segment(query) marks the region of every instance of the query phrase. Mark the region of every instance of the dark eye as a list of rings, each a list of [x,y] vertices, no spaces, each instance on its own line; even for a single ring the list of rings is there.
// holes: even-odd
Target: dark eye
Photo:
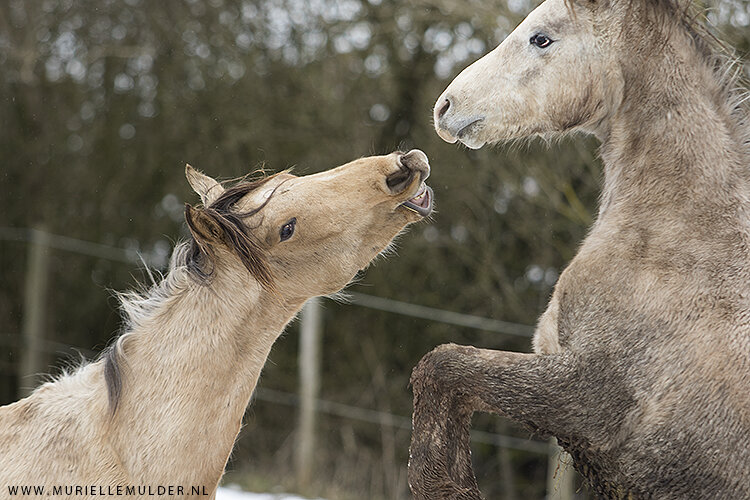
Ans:
[[[282,242],[289,239],[293,235],[295,228],[296,222],[296,218],[292,218],[291,220],[281,227],[280,232],[280,241]]]
[[[540,48],[545,48],[551,45],[553,41],[545,35],[540,33],[537,33],[530,38],[530,43]]]

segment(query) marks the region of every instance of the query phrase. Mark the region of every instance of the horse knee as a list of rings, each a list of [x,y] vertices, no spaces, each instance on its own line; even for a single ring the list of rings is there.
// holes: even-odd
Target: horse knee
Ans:
[[[445,344],[437,347],[423,357],[414,369],[410,380],[416,397],[420,396],[426,391],[436,394],[449,394],[458,395],[462,393],[463,383],[467,376],[471,378],[472,368],[472,359],[476,358],[477,348],[452,344]]]

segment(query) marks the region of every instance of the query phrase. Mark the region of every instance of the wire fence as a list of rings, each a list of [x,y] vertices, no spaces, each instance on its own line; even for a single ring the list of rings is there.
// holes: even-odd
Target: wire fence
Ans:
[[[31,228],[22,228],[0,227],[0,240],[10,241],[33,242],[35,234],[44,233],[46,240],[46,245],[51,248],[108,260],[129,263],[138,263],[142,261],[149,265],[152,263],[135,249],[125,249],[113,246],[91,242],[65,236],[50,233]]]
[[[535,330],[531,326],[467,314],[355,292],[347,292],[347,304],[353,307],[359,307],[461,327],[479,330],[507,336],[530,338]],[[411,429],[411,421],[409,417],[319,398],[315,395],[310,398],[300,394],[259,387],[252,397],[269,403],[299,408],[303,411],[306,399],[314,412],[355,421],[402,429]],[[143,256],[135,249],[126,249],[50,233],[36,229],[0,227],[0,241],[16,241],[34,245],[41,241],[46,247],[92,257],[131,264],[151,265],[148,258]],[[11,345],[25,349],[33,348],[48,353],[69,357],[94,359],[99,355],[95,350],[70,345],[47,338],[36,338],[31,342],[21,334],[7,332],[0,335],[0,344]],[[557,450],[546,441],[519,438],[502,434],[471,430],[472,441],[490,445],[544,455],[554,455]],[[23,373],[18,377],[23,385]]]
[[[320,413],[356,421],[408,430],[412,427],[410,417],[404,416],[367,408],[359,407],[315,397],[315,410]],[[546,441],[519,438],[476,430],[471,430],[472,439],[476,442],[534,453],[549,454],[549,446]],[[99,353],[93,350],[75,346],[51,340],[43,339],[39,346],[44,352],[78,359],[85,358],[90,360],[98,357]],[[300,396],[294,393],[261,387],[257,387],[252,398],[270,403],[294,407],[300,407]],[[19,333],[7,333],[0,336],[0,345],[7,346],[17,344],[10,339],[19,337]]]

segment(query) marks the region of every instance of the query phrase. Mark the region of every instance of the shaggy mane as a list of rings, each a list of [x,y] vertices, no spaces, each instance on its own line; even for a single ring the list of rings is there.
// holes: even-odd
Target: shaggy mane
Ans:
[[[241,220],[258,213],[265,207],[281,184],[277,186],[268,198],[258,207],[246,212],[237,212],[234,208],[237,202],[247,195],[258,189],[280,174],[276,174],[251,181],[242,181],[228,188],[213,202],[207,207],[201,209],[222,231],[221,237],[224,243],[242,262],[245,267],[260,283],[265,289],[273,289],[273,278],[269,269],[266,256],[260,244],[254,237],[250,228]],[[186,265],[197,279],[206,283],[213,273],[215,265],[215,254],[211,246],[207,245],[193,237],[190,244],[190,254]],[[186,206],[186,222],[193,229],[193,221]]]
[[[750,111],[747,104],[750,99],[749,83],[743,72],[743,62],[732,48],[720,40],[713,32],[707,20],[708,7],[694,0],[564,0],[572,16],[576,16],[574,8],[577,3],[594,5],[600,2],[604,5],[620,2],[626,3],[628,22],[637,22],[633,16],[644,15],[650,17],[655,23],[658,33],[666,38],[674,27],[681,29],[688,35],[697,52],[707,67],[711,68],[720,87],[721,95],[716,96],[726,108],[735,127],[734,131],[745,156],[750,158]]]
[[[185,289],[191,280],[202,286],[210,286],[215,267],[215,255],[210,248],[202,245],[191,235],[189,239],[175,245],[166,274],[158,281],[147,271],[152,280],[151,286],[125,292],[114,292],[120,303],[124,324],[121,335],[100,356],[104,364],[104,375],[111,415],[115,414],[121,397],[123,384],[122,365],[127,363],[124,353],[124,346],[131,334],[170,299]],[[264,252],[243,219],[258,213],[264,208],[278,188],[258,207],[246,212],[235,211],[235,204],[245,196],[260,188],[279,174],[275,174],[250,181],[242,180],[227,188],[218,199],[203,209],[224,231],[223,241],[237,256],[255,279],[266,289],[273,289],[273,282]]]
[[[638,3],[645,5],[648,14],[655,16],[659,31],[668,35],[670,21],[675,22],[690,38],[696,50],[705,64],[712,69],[716,82],[720,85],[721,95],[717,96],[725,105],[740,137],[739,141],[746,156],[750,156],[750,122],[747,118],[750,114],[747,104],[749,92],[747,80],[744,75],[743,62],[732,48],[717,37],[707,19],[708,8],[695,0],[629,0],[631,11]]]

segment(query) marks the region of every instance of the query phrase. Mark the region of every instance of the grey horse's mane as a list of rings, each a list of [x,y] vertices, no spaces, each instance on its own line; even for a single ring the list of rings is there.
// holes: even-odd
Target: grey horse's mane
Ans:
[[[717,82],[720,86],[720,95],[715,96],[719,104],[726,106],[736,127],[733,132],[738,134],[739,141],[743,146],[745,157],[750,159],[750,111],[747,104],[750,99],[748,80],[745,75],[743,63],[732,47],[721,41],[708,21],[708,11],[705,4],[692,0],[628,0],[630,11],[635,11],[639,5],[645,5],[645,15],[652,16],[659,30],[667,36],[670,28],[675,24],[687,34],[705,64],[712,69]]]

